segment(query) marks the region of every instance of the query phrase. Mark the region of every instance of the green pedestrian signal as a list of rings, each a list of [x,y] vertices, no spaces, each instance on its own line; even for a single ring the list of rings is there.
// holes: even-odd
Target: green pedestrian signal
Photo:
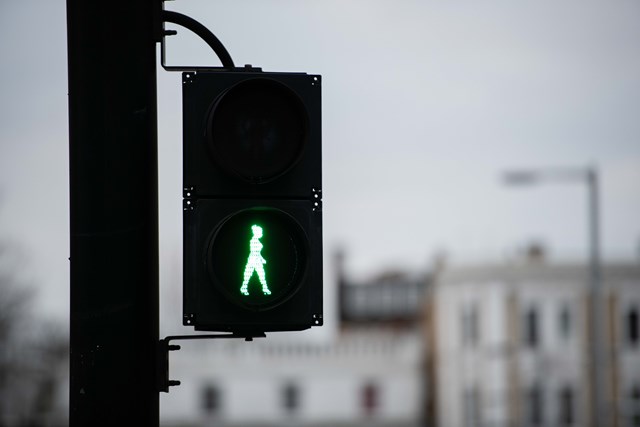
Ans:
[[[251,278],[254,272],[256,273],[262,286],[262,292],[266,295],[271,295],[271,292],[268,287],[265,275],[264,265],[267,262],[261,254],[263,246],[259,239],[263,237],[263,228],[257,225],[252,225],[251,228],[253,235],[249,244],[250,252],[244,271],[244,278],[240,290],[242,294],[249,296],[248,285]]]
[[[309,248],[304,231],[296,220],[287,213],[273,208],[251,208],[238,211],[219,223],[217,228],[210,234],[207,245],[206,263],[211,283],[230,301],[238,306],[256,311],[268,310],[281,304],[295,294],[303,280],[305,273]]]

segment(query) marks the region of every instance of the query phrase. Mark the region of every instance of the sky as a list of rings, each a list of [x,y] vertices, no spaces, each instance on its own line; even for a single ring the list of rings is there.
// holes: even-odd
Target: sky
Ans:
[[[354,278],[365,278],[390,269],[412,272],[427,270],[437,254],[446,253],[452,265],[503,261],[534,240],[545,244],[553,261],[584,260],[588,248],[587,189],[581,182],[549,182],[530,187],[506,187],[501,179],[504,170],[594,166],[600,175],[602,255],[607,261],[640,259],[640,3],[636,1],[528,1],[322,0],[181,0],[168,3],[167,8],[189,15],[211,29],[225,45],[237,65],[251,64],[267,71],[296,71],[323,75],[323,209],[326,286],[334,286],[333,253],[340,247],[347,252],[347,269]],[[68,134],[65,1],[57,0],[0,1],[0,238],[14,244],[22,256],[21,274],[38,288],[37,310],[46,316],[68,318],[69,249]],[[182,245],[181,76],[158,67],[160,270],[163,307],[173,313],[167,329],[178,330],[181,292]],[[167,41],[167,60],[170,65],[220,65],[205,43],[178,27],[178,34]]]

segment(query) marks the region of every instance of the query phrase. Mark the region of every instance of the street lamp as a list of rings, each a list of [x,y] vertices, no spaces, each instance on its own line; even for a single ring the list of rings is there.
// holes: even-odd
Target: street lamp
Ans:
[[[555,168],[539,170],[519,170],[509,171],[504,174],[504,182],[509,185],[531,185],[549,181],[556,181],[565,182],[570,181],[586,183],[588,189],[589,247],[589,264],[590,324],[592,335],[590,348],[592,364],[591,374],[592,426],[597,427],[604,427],[606,424],[608,408],[604,400],[605,382],[603,376],[604,370],[601,344],[603,341],[601,320],[601,276],[599,238],[599,206],[598,177],[597,170],[593,167],[587,168]]]

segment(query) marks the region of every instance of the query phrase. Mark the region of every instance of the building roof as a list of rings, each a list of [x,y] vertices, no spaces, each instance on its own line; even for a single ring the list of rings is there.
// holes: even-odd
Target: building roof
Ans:
[[[436,282],[440,285],[452,285],[458,283],[501,281],[506,282],[520,282],[524,280],[545,282],[549,281],[560,282],[567,281],[588,283],[590,272],[588,264],[580,263],[571,263],[523,262],[515,263],[489,264],[449,268],[443,268],[436,276]],[[602,280],[605,285],[614,281],[627,280],[640,280],[640,264],[634,263],[614,263],[601,265],[601,272]]]

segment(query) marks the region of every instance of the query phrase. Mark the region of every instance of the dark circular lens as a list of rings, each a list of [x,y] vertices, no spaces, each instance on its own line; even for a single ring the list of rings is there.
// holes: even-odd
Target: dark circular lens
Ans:
[[[222,167],[246,181],[256,183],[264,183],[283,175],[297,163],[305,146],[308,132],[308,122],[306,110],[297,95],[285,85],[270,79],[256,78],[243,81],[229,89],[218,98],[210,110],[207,131],[207,139],[212,154]]]
[[[239,305],[258,310],[273,308],[290,298],[298,289],[305,271],[307,254],[307,241],[299,224],[291,217],[282,211],[270,208],[255,208],[241,211],[227,218],[212,234],[209,239],[206,262],[212,282],[227,298]]]

